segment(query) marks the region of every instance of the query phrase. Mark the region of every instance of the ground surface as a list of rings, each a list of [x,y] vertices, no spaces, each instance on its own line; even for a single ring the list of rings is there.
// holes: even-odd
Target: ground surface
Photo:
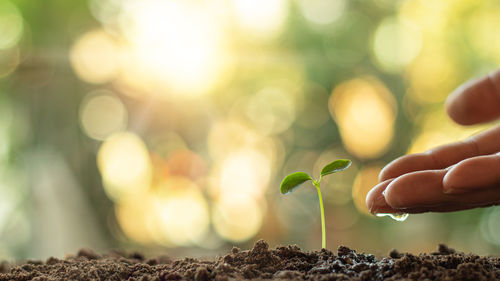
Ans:
[[[267,243],[261,240],[256,243],[252,250],[244,251],[234,248],[231,253],[211,261],[202,261],[190,258],[174,261],[165,256],[147,260],[139,254],[126,255],[114,253],[101,256],[89,250],[82,250],[75,256],[64,259],[49,258],[45,262],[31,261],[18,265],[0,264],[0,281],[9,280],[238,280],[242,279],[309,280],[453,280],[500,280],[500,257],[482,257],[475,255],[459,253],[441,244],[437,252],[423,255],[401,254],[393,250],[387,258],[377,259],[372,255],[359,253],[340,245],[337,255],[327,250],[303,252],[296,246],[279,247],[270,250]]]

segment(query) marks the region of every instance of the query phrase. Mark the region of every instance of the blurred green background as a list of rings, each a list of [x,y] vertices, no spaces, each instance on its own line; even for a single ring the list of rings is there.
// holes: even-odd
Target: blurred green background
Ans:
[[[421,152],[436,145],[462,139],[486,127],[457,127],[446,117],[442,107],[447,95],[462,82],[494,70],[500,61],[500,3],[496,1],[454,0],[359,1],[337,0],[129,0],[51,1],[0,0],[0,259],[61,257],[86,246],[101,251],[111,248],[137,249],[152,253],[168,251],[173,256],[212,256],[227,251],[233,244],[248,249],[256,239],[264,238],[272,246],[293,243],[307,250],[320,249],[321,234],[316,190],[308,185],[285,197],[278,193],[282,177],[293,171],[305,171],[316,175],[323,165],[337,158],[351,158],[354,164],[347,171],[327,177],[322,188],[325,199],[328,249],[343,244],[361,251],[381,255],[393,248],[416,253],[435,250],[437,243],[480,254],[500,252],[500,209],[488,208],[445,214],[411,215],[404,223],[368,215],[364,202],[367,191],[377,183],[378,170],[393,159],[408,152]]]

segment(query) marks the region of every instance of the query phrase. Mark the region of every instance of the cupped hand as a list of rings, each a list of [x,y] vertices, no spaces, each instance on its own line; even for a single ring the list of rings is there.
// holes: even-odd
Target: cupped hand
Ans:
[[[395,160],[386,166],[379,175],[380,183],[371,189],[366,198],[367,208],[373,213],[401,213],[446,212],[500,204],[500,124],[463,141],[438,147],[423,153],[406,155]],[[446,103],[446,110],[450,117],[456,122],[463,125],[470,125],[491,121],[500,117],[500,70],[484,77],[462,85],[449,96]]]

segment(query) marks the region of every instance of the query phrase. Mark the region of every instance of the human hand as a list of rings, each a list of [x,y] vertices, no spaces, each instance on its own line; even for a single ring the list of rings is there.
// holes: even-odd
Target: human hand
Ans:
[[[462,141],[438,147],[423,153],[405,155],[393,161],[383,168],[379,176],[380,183],[371,189],[366,198],[366,204],[371,213],[403,213],[446,212],[500,204],[500,124],[479,134]],[[500,117],[500,69],[489,75],[462,85],[449,96],[446,103],[446,109],[449,116],[456,122],[462,125],[471,125],[491,121]]]

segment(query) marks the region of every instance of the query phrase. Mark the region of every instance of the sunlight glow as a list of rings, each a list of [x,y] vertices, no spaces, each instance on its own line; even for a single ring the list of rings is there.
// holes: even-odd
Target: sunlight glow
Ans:
[[[225,44],[221,28],[215,18],[204,9],[203,5],[188,1],[173,1],[148,0],[144,1],[131,1],[126,4],[120,27],[131,45],[131,54],[139,65],[134,64],[127,66],[142,69],[149,75],[149,82],[164,89],[161,94],[187,96],[198,96],[208,93],[219,81],[225,72],[228,61],[228,51]]]
[[[234,11],[234,17],[239,27],[244,31],[246,36],[250,36],[251,38],[268,40],[278,35],[283,28],[288,15],[289,1],[285,0],[233,0],[232,3]]]
[[[151,183],[152,173],[151,161],[146,146],[138,136],[130,132],[121,132],[111,135],[101,146],[97,154],[98,167],[103,179],[105,190],[110,197],[116,200],[123,196],[139,193],[149,188]]]
[[[394,133],[393,128],[396,115],[396,103],[392,95],[384,85],[374,78],[369,77],[367,78],[359,78],[345,82],[336,87],[333,91],[329,101],[329,108],[332,115],[338,124],[344,145],[348,151],[361,158],[374,158],[380,156],[386,151],[390,144]]]

